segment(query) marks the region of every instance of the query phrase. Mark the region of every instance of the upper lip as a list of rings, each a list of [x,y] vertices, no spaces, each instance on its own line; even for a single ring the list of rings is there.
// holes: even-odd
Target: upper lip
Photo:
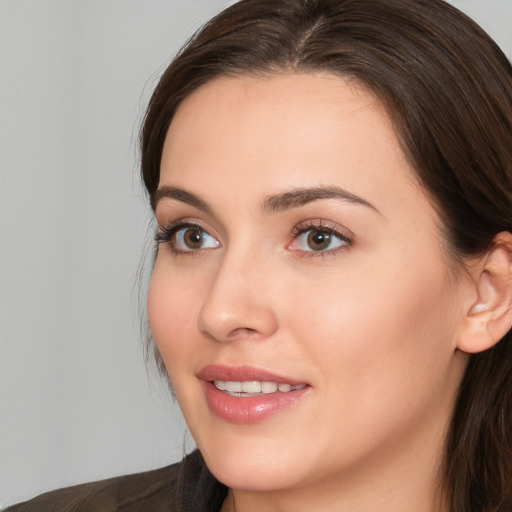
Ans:
[[[274,382],[278,384],[289,384],[293,386],[297,385],[306,384],[304,381],[300,381],[296,379],[258,368],[249,366],[231,366],[214,364],[203,367],[198,373],[198,377],[202,380],[209,382],[216,380],[240,382],[254,381],[269,382]]]

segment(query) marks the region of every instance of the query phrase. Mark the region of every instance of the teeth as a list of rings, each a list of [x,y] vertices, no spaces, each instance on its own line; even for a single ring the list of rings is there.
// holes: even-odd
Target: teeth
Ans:
[[[241,383],[237,382],[234,382],[226,381],[224,385],[225,385],[225,390],[229,392],[242,392],[242,390]]]
[[[276,383],[270,382],[262,382],[261,385],[261,389],[262,393],[267,394],[276,392],[278,390],[278,386]]]
[[[242,382],[241,385],[241,391],[245,393],[261,393],[261,383],[258,381],[251,381],[247,382]]]
[[[245,382],[230,381],[214,380],[214,384],[219,390],[228,392],[230,394],[245,394],[249,395],[262,394],[270,394],[278,391],[284,393],[304,388],[305,384],[294,386],[284,383],[279,383],[264,381],[243,381]]]
[[[219,380],[215,380],[214,383],[217,388],[222,391],[225,391],[226,389],[226,382]]]

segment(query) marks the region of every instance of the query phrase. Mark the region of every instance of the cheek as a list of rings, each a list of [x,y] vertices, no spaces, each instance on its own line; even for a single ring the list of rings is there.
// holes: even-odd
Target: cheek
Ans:
[[[430,372],[441,372],[446,370],[454,350],[456,316],[453,306],[451,284],[446,275],[443,267],[411,269],[394,257],[387,261],[381,260],[380,269],[361,263],[360,271],[355,264],[348,271],[328,276],[322,281],[315,282],[315,293],[311,293],[312,287],[306,286],[295,292],[286,316],[289,320],[288,325],[307,348],[309,356],[327,368],[326,374],[337,380],[347,380],[346,385],[350,386],[361,378],[378,386],[400,382],[419,382],[417,375],[422,374],[425,379]]]
[[[306,289],[294,296],[288,311],[289,325],[303,350],[303,355],[317,370],[315,383],[324,421],[316,427],[318,437],[331,440],[341,435],[358,441],[357,446],[373,447],[388,438],[413,430],[417,426],[428,422],[427,418],[437,418],[451,407],[451,364],[454,352],[453,341],[454,322],[453,305],[450,296],[451,285],[442,273],[426,271],[422,273],[384,272],[358,274],[352,266],[353,271],[338,279],[331,278],[315,288],[324,291],[313,294]],[[339,456],[331,444],[325,448],[327,453]],[[347,449],[344,444],[340,449],[344,454]]]
[[[195,319],[198,311],[198,290],[194,287],[191,278],[185,283],[176,272],[170,272],[157,262],[148,290],[148,315],[151,328],[154,338],[170,375],[174,374],[173,369],[183,365],[182,360],[191,344],[183,341],[189,339],[196,325]]]

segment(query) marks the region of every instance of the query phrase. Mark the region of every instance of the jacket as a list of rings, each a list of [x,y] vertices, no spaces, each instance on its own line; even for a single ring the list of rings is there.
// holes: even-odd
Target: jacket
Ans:
[[[197,449],[179,463],[155,470],[74,486],[49,492],[30,500],[7,508],[4,512],[164,512],[219,512],[227,493],[227,488],[215,479],[206,466],[200,453]]]

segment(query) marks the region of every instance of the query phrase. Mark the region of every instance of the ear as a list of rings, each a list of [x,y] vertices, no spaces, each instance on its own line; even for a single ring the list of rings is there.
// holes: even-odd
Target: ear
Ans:
[[[512,234],[508,232],[502,232],[495,237],[492,248],[480,259],[474,270],[473,277],[477,292],[477,300],[471,306],[464,320],[464,324],[458,340],[457,347],[462,351],[468,353],[477,353],[489,349],[502,339],[512,327]]]

